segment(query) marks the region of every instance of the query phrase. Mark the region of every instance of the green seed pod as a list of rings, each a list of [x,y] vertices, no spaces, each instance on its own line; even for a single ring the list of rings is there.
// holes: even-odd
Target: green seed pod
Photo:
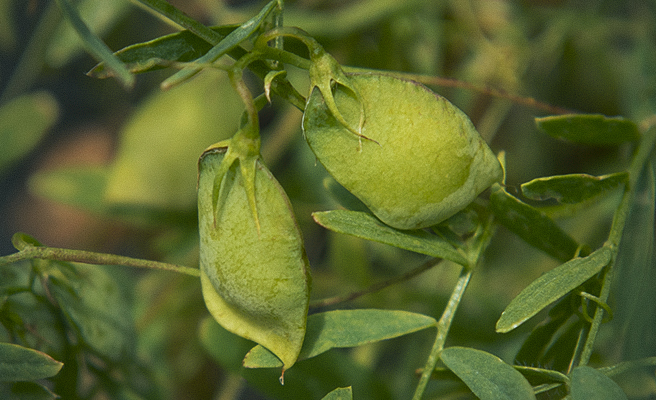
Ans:
[[[204,299],[210,312],[219,324],[229,331],[260,344],[267,348],[283,361],[283,371],[291,367],[296,361],[304,339],[309,301],[310,280],[309,265],[304,249],[301,234],[294,217],[289,200],[282,188],[258,157],[233,158],[226,171],[224,159],[231,160],[224,147],[204,152],[199,162],[198,204],[199,218],[201,283]],[[251,208],[253,198],[256,212]],[[255,182],[248,184],[251,178]]]
[[[386,75],[372,74],[353,74],[348,77],[355,90],[337,85],[334,91],[334,100],[343,118],[335,118],[321,92],[315,87],[308,98],[304,112],[303,127],[306,139],[318,159],[338,182],[360,199],[381,221],[398,229],[418,229],[439,223],[466,207],[485,189],[502,178],[502,169],[496,157],[465,114],[445,99],[418,83]],[[353,133],[353,127],[359,127],[358,135]],[[338,120],[347,120],[348,128]],[[363,113],[365,123],[360,123]]]

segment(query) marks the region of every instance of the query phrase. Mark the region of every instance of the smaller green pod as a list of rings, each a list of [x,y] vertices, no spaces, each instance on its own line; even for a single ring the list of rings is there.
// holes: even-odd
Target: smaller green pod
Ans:
[[[301,233],[284,190],[258,157],[235,159],[223,176],[221,165],[226,153],[226,147],[207,150],[199,160],[198,204],[199,218],[201,285],[206,306],[216,321],[229,331],[266,347],[282,361],[284,370],[289,369],[296,361],[304,339],[309,302],[310,280],[309,264],[304,249]],[[254,185],[246,184],[248,178],[243,175],[244,168],[254,167]],[[250,188],[254,188],[255,215],[249,201]],[[251,164],[243,167],[240,162]]]
[[[324,97],[323,92],[314,87],[308,97],[303,118],[303,127],[306,140],[318,159],[338,182],[357,197],[383,222],[397,229],[417,229],[431,226],[443,221],[469,205],[479,194],[493,183],[502,180],[502,169],[496,157],[465,114],[445,99],[419,83],[382,74],[350,74],[349,78],[351,87],[336,86],[330,103]],[[336,118],[330,106],[332,101],[336,105],[342,117]],[[353,127],[359,127],[357,134],[353,134]]]

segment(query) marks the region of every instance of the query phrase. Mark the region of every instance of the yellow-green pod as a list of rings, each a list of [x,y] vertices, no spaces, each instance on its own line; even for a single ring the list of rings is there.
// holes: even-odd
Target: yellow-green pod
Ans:
[[[287,196],[277,181],[257,157],[252,158],[254,173],[254,186],[248,186],[238,158],[221,178],[216,176],[227,149],[206,150],[199,162],[198,210],[199,216],[201,281],[204,299],[211,314],[225,329],[266,347],[283,362],[283,370],[290,368],[296,361],[305,335],[310,285],[309,265],[304,249],[301,233],[298,227]],[[256,216],[249,202],[249,187],[254,187]],[[215,187],[218,183],[220,187],[217,200]]]
[[[382,222],[399,229],[418,229],[439,223],[466,207],[485,189],[502,178],[502,169],[496,157],[465,114],[445,99],[418,83],[390,76],[377,74],[353,74],[348,76],[354,90],[336,85],[333,99],[349,128],[335,118],[321,92],[315,88],[309,95],[304,113],[303,126],[306,139],[318,159],[335,179],[364,203]],[[356,135],[352,132],[355,126],[360,128]],[[362,112],[364,112],[364,123],[360,123]]]

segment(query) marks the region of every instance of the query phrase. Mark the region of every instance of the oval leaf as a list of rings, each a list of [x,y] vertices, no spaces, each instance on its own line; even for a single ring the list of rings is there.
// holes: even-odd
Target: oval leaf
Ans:
[[[558,226],[555,222],[544,213],[537,209],[521,201],[508,193],[499,185],[494,185],[490,197],[490,206],[496,217],[497,221],[516,234],[529,244],[545,252],[558,260],[566,261],[572,258],[579,248],[578,243]]]
[[[572,400],[616,400],[629,399],[624,392],[614,381],[601,372],[593,368],[586,366],[575,367],[571,374],[570,392]]]
[[[514,329],[552,303],[586,281],[599,272],[608,264],[611,258],[611,250],[606,247],[602,247],[586,257],[573,259],[561,265],[542,275],[528,286],[516,297],[512,301],[503,312],[496,325],[496,331],[504,333]]]
[[[640,139],[640,133],[636,124],[629,120],[619,117],[608,117],[598,114],[590,114],[586,115],[574,114],[569,115],[551,116],[540,118],[536,118],[536,124],[539,129],[555,138],[582,144],[606,146],[617,145],[629,141],[634,141]]]
[[[576,174],[556,176],[535,179],[521,185],[522,194],[528,198],[536,200],[543,200],[552,198],[561,203],[568,204],[574,204],[589,200],[606,193],[629,181],[627,171],[598,177],[584,174]]]
[[[307,320],[307,329],[305,339],[298,360],[314,357],[333,348],[339,348],[354,347],[383,340],[394,338],[428,328],[437,324],[434,318],[420,314],[396,310],[359,309],[361,310],[338,310],[310,315]],[[249,352],[244,359],[244,366],[250,368],[267,368],[278,367],[283,364],[264,347],[258,345]]]
[[[42,379],[54,376],[59,372],[64,364],[55,360],[47,354],[28,348],[13,344],[7,343],[0,343],[0,381],[28,381]]]
[[[407,230],[401,231],[384,224],[372,215],[364,212],[344,210],[332,210],[334,211],[316,212],[312,214],[314,219],[319,225],[336,232],[346,234],[416,252],[434,257],[446,259],[462,265],[468,264],[466,258],[453,246],[441,238],[422,230]]]
[[[38,143],[45,133],[56,121],[58,114],[58,105],[55,99],[49,94],[44,92],[23,95],[14,99],[0,107],[0,155],[0,172],[9,165],[23,156],[28,152]]]
[[[440,357],[443,363],[461,379],[477,397],[483,400],[508,400],[515,399],[519,400],[536,399],[531,386],[521,373],[494,355],[476,349],[457,347],[451,347],[443,350]]]
[[[352,389],[351,387],[348,387],[344,388],[338,388],[332,391],[325,396],[322,400],[352,400],[353,396],[352,393]]]

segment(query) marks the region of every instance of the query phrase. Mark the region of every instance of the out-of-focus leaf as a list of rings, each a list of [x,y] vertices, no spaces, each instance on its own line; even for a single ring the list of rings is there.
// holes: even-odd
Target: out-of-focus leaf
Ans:
[[[370,212],[366,205],[350,192],[336,181],[333,177],[326,177],[323,181],[323,185],[334,199],[342,206],[347,209],[353,211]]]
[[[284,385],[279,384],[280,369],[254,369],[244,368],[241,363],[244,355],[253,345],[253,343],[228,332],[213,319],[208,317],[201,323],[200,334],[201,342],[211,356],[225,368],[244,377],[254,387],[273,398],[278,398],[288,400],[297,400],[318,399],[337,387],[353,386],[358,388],[358,400],[388,400],[392,398],[388,385],[380,376],[369,369],[363,368],[353,361],[345,354],[338,352],[328,352],[314,358],[295,364],[293,368],[286,371],[284,377]]]
[[[621,333],[622,353],[624,359],[631,360],[656,355],[656,296],[654,296],[654,284],[656,280],[656,261],[654,229],[656,222],[656,175],[652,162],[641,173],[635,185],[636,192],[623,233],[619,249],[613,283],[615,302],[613,324],[617,326],[617,331]]]
[[[322,400],[352,400],[353,396],[351,387],[347,387],[345,388],[338,388],[332,391],[325,396],[324,396]]]
[[[128,46],[114,53],[126,66],[133,73],[141,73],[164,68],[169,64],[176,62],[187,62],[198,58],[207,53],[213,47],[208,43],[189,31],[187,30],[167,35],[149,41]],[[97,78],[106,78],[114,76],[112,71],[107,69],[104,63],[99,63],[86,74],[92,77]],[[240,25],[230,25],[210,28],[215,32],[224,37]]]
[[[64,15],[78,34],[86,50],[96,59],[105,63],[108,68],[111,69],[117,78],[127,89],[134,85],[135,78],[100,38],[91,31],[80,16],[78,10],[67,0],[56,0]]]
[[[570,391],[572,400],[620,400],[624,399],[628,400],[628,398],[621,388],[611,379],[596,369],[586,366],[580,366],[573,369],[571,374]]]
[[[83,264],[53,263],[49,273],[51,292],[69,321],[78,333],[82,341],[88,346],[109,359],[116,361],[133,356],[134,352],[135,337],[134,324],[131,313],[127,312],[130,308],[123,291],[116,280],[106,270],[98,266]]]
[[[610,262],[611,250],[606,247],[602,247],[586,257],[573,259],[561,265],[542,275],[527,287],[506,307],[496,325],[496,331],[504,333],[514,329],[521,324],[555,301],[591,278]]]
[[[350,235],[431,256],[446,259],[462,265],[467,265],[467,260],[453,245],[436,235],[432,235],[422,230],[408,230],[400,231],[385,225],[369,213],[344,210],[334,210],[323,212],[316,212],[312,214],[315,221],[320,225],[333,231]]]
[[[130,2],[125,0],[99,1],[91,0],[86,0],[78,2],[76,6],[82,19],[86,22],[93,33],[98,36],[101,37],[111,29],[131,8]],[[64,65],[75,55],[82,49],[82,45],[77,34],[68,22],[62,21],[53,36],[49,44],[46,54],[46,62],[54,68],[58,68]]]
[[[15,25],[14,21],[13,8],[14,3],[6,0],[0,0],[0,49],[5,51],[10,49],[16,45],[17,41]]]
[[[64,364],[55,360],[47,354],[32,349],[9,343],[0,343],[0,381],[25,381],[36,380],[51,377],[57,374]]]
[[[59,396],[52,392],[47,388],[35,382],[0,382],[0,398],[13,400],[17,399],[22,400],[52,400],[60,398]]]
[[[26,94],[14,99],[0,107],[0,154],[0,172],[31,150],[39,141],[50,127],[56,122],[58,115],[58,105],[55,99],[48,92],[38,92],[30,94]]]
[[[578,252],[579,244],[565,232],[550,218],[544,213],[509,194],[500,185],[496,184],[492,188],[492,192],[490,196],[490,206],[496,217],[497,221],[516,234],[528,243],[561,261],[568,261]]]
[[[52,200],[86,210],[98,214],[105,214],[107,210],[106,205],[103,200],[104,191],[109,171],[108,167],[98,166],[91,167],[82,167],[61,169],[52,171],[44,171],[38,172],[30,177],[29,186],[32,191],[36,194]]]
[[[536,123],[538,128],[552,137],[582,144],[606,146],[617,145],[629,141],[634,141],[640,139],[640,133],[635,123],[630,120],[620,117],[608,117],[597,114],[573,114],[569,115],[565,115],[536,118]]]
[[[475,349],[459,347],[452,347],[442,350],[440,357],[442,362],[460,378],[480,400],[509,400],[513,399],[520,400],[535,399],[533,389],[521,373],[494,355]]]
[[[538,178],[521,185],[522,194],[528,198],[536,200],[544,200],[552,198],[561,203],[570,204],[579,203],[602,195],[628,182],[628,172],[622,172],[598,177],[584,174],[576,174]]]
[[[149,98],[129,120],[121,133],[121,140],[116,158],[109,174],[104,200],[112,207],[146,207],[164,210],[196,210],[197,159],[205,148],[211,144],[229,137],[236,132],[242,109],[242,103],[229,84],[225,74],[207,71],[192,81],[166,92],[157,92]]]
[[[314,357],[334,348],[354,347],[382,340],[391,339],[437,325],[435,319],[424,315],[404,311],[390,310],[360,309],[362,310],[337,310],[314,314],[308,317],[306,334],[299,358],[301,360]],[[259,344],[249,352],[244,359],[243,365],[248,368],[266,368],[281,367],[282,363],[270,352]]]

